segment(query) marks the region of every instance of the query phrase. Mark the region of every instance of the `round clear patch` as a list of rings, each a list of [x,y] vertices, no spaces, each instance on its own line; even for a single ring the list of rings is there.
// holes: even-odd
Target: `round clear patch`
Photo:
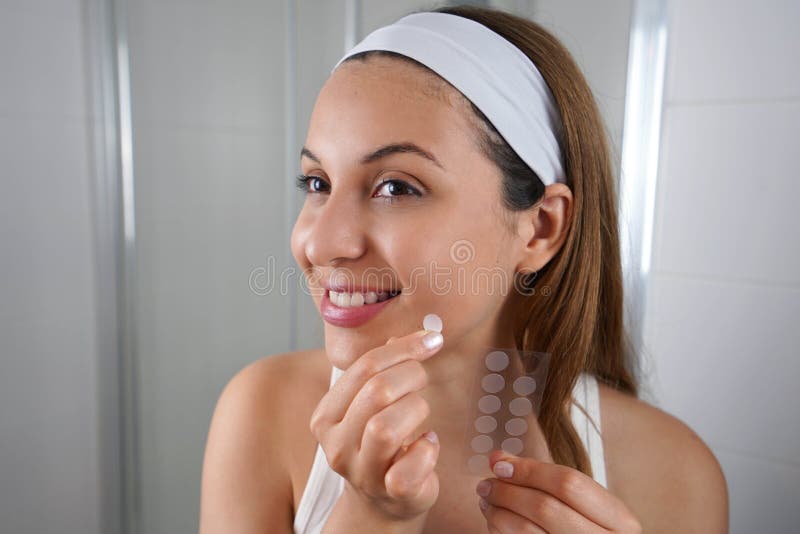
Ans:
[[[478,406],[481,412],[487,414],[495,413],[500,409],[501,405],[501,401],[497,396],[493,395],[484,395],[478,402]]]
[[[509,404],[509,410],[513,415],[518,416],[524,416],[530,414],[532,411],[532,405],[531,401],[527,398],[523,397],[519,397],[512,400]]]
[[[509,420],[505,424],[505,429],[508,434],[512,436],[519,436],[525,433],[528,429],[528,425],[525,419],[519,418],[514,418]]]
[[[487,368],[492,371],[501,371],[507,367],[509,363],[509,357],[505,352],[501,351],[493,351],[488,354],[485,359],[485,363]]]
[[[527,396],[533,393],[536,389],[536,382],[534,378],[527,376],[521,376],[516,379],[513,384],[513,390],[519,395],[523,396]]]
[[[493,445],[493,441],[491,437],[487,435],[480,435],[473,438],[471,442],[471,446],[473,451],[480,453],[484,453],[490,450]]]
[[[498,424],[497,420],[493,417],[488,415],[484,415],[477,418],[474,424],[476,430],[481,433],[487,434],[494,431],[497,428]]]
[[[503,441],[501,445],[502,450],[514,455],[517,455],[521,453],[523,449],[523,443],[520,439],[516,438],[508,438]]]
[[[481,383],[483,390],[489,393],[497,393],[505,387],[505,380],[501,375],[496,373],[492,373],[487,375],[483,378]]]
[[[439,332],[441,333],[443,326],[442,320],[438,315],[434,314],[427,314],[423,320],[423,328],[426,330]]]

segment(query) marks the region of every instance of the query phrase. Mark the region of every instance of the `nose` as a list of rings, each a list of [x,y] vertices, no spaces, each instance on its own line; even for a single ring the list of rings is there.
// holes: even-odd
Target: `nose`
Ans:
[[[321,266],[328,265],[337,266],[347,259],[356,259],[362,256],[365,251],[366,238],[364,234],[364,220],[353,198],[350,202],[345,198],[331,194],[324,204],[315,208],[315,215],[306,235],[305,252],[308,259],[313,265]]]

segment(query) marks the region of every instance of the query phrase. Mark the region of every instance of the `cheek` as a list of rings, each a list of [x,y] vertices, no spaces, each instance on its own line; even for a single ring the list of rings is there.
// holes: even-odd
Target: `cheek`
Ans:
[[[513,267],[503,253],[502,242],[484,227],[474,228],[465,228],[463,232],[453,233],[433,239],[420,239],[414,253],[417,258],[425,258],[426,263],[417,266],[412,284],[418,297],[417,301],[422,305],[428,305],[435,314],[441,312],[463,318],[469,322],[494,313],[503,302],[513,287]]]

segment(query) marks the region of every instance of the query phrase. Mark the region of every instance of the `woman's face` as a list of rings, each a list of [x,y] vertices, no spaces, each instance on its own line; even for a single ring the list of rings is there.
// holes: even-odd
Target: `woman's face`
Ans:
[[[502,215],[499,169],[481,153],[474,139],[475,130],[467,118],[472,112],[462,96],[417,67],[395,59],[371,57],[367,63],[353,61],[342,64],[325,83],[313,109],[301,164],[302,174],[314,177],[307,184],[306,200],[292,233],[292,252],[299,266],[306,272],[312,296],[320,310],[327,280],[339,279],[371,288],[403,290],[376,315],[360,326],[346,327],[325,323],[326,353],[333,364],[344,370],[363,353],[386,342],[390,336],[400,337],[421,328],[424,315],[434,312],[444,320],[445,348],[489,346],[498,338],[498,315],[513,286],[513,276],[522,245]],[[389,151],[365,161],[365,156],[392,144],[416,145],[439,163],[412,151],[399,152]]]

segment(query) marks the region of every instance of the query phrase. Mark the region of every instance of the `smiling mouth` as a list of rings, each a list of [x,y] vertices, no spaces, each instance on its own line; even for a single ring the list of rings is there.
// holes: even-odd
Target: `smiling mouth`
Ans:
[[[364,293],[358,292],[351,293],[349,292],[337,292],[333,290],[328,290],[328,296],[332,304],[344,308],[355,308],[383,302],[398,296],[401,292],[400,290],[384,292],[369,291]]]

